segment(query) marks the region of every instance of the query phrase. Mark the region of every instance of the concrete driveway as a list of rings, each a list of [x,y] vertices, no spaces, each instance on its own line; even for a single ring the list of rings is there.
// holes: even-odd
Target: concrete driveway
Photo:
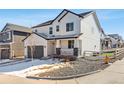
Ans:
[[[98,73],[97,73],[90,75],[74,79],[62,80],[35,80],[23,78],[14,76],[4,75],[0,75],[0,83],[16,83],[21,84],[19,83],[24,83],[28,84],[31,83],[35,84],[33,83],[48,84],[124,84],[124,59],[123,59],[121,60],[120,60],[114,63],[110,66],[104,70]]]

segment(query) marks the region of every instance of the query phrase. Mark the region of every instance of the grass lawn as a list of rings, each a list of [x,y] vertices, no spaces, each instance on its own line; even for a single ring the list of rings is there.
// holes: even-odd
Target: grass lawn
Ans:
[[[105,56],[106,56],[106,55],[110,57],[114,55],[114,53],[104,53],[100,55]]]

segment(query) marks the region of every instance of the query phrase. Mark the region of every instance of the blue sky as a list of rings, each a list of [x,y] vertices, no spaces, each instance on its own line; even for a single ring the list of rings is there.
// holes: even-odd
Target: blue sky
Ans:
[[[3,28],[6,23],[12,23],[16,24],[30,27],[38,24],[48,20],[53,19],[63,10],[59,9],[23,9],[25,10],[19,9],[9,9],[5,10],[0,9],[0,31]],[[114,34],[115,33],[120,34],[124,39],[124,10],[118,10],[115,9],[111,10],[95,10],[96,12],[101,25],[104,30],[106,34],[110,34],[110,33]],[[76,13],[80,13],[91,10],[92,9],[72,9],[74,10],[70,10]]]

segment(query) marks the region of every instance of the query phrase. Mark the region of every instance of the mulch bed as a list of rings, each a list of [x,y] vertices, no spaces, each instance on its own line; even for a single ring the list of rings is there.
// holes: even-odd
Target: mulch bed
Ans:
[[[103,62],[95,61],[88,61],[81,59],[77,61],[72,61],[68,63],[67,64],[65,67],[61,67],[58,69],[57,69],[43,73],[38,74],[35,76],[43,78],[50,77],[62,77],[71,76],[75,75],[88,73],[93,71],[102,70],[109,66],[109,64],[104,64]]]
[[[68,64],[63,67],[59,67],[59,69],[50,70],[44,73],[39,73],[33,76],[36,77],[34,76],[41,78],[45,78],[49,77],[48,78],[52,77],[53,78],[58,78],[56,77],[60,78],[63,77],[74,76],[82,74],[84,74],[95,71],[100,70],[104,70],[107,66],[108,68],[109,64],[105,64],[103,61],[103,59],[101,60],[102,59],[98,60],[88,60],[81,58],[75,61],[71,61],[64,64]],[[115,59],[111,59],[111,63],[113,63],[118,60],[121,60],[124,56],[123,56],[124,54],[121,55]]]

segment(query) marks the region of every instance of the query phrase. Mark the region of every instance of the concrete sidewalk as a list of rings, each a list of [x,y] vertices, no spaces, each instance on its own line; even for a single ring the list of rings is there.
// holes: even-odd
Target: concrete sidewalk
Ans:
[[[78,78],[76,78],[75,83],[84,84],[124,84],[124,59],[117,61],[110,66],[104,70],[98,73],[82,77]],[[57,83],[69,83],[68,80],[60,80],[62,81],[57,81]],[[73,79],[71,83],[75,80]]]
[[[5,83],[16,84],[14,83],[19,84],[24,84],[22,83],[29,84],[38,84],[36,83],[45,84],[124,84],[124,59],[121,60],[114,63],[110,66],[104,70],[98,73],[82,77],[74,79],[62,80],[35,80],[23,78],[14,76],[4,75],[0,75],[0,83]]]

